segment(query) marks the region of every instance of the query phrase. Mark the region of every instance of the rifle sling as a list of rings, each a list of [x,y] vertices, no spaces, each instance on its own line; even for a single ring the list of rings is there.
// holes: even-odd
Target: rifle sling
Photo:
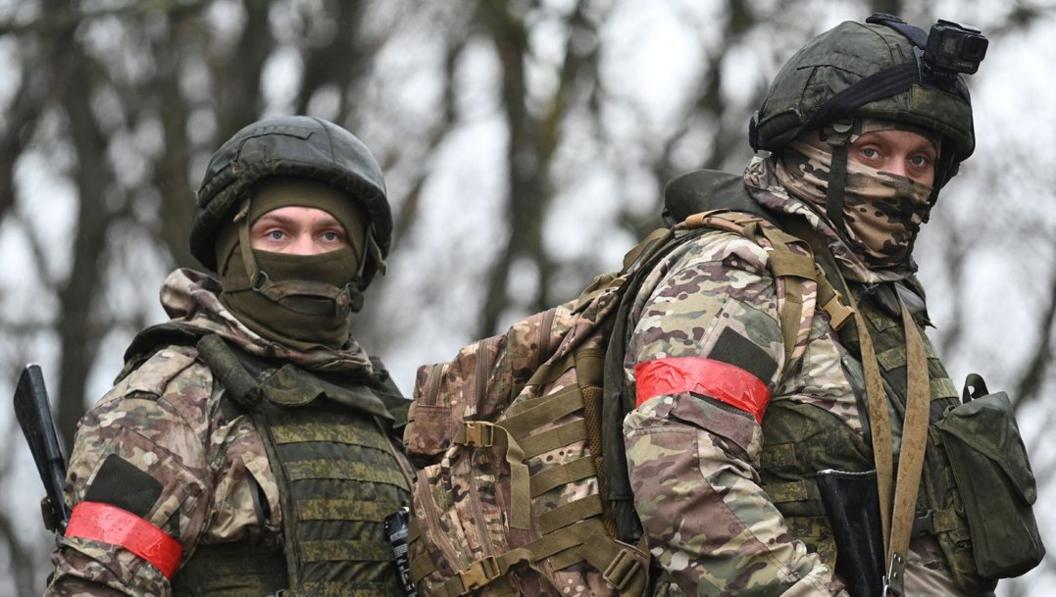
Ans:
[[[906,336],[907,366],[907,406],[903,423],[897,479],[893,479],[894,472],[890,414],[883,380],[874,346],[865,320],[852,293],[848,291],[846,282],[837,268],[838,280],[853,310],[860,343],[874,458],[877,472],[877,480],[886,567],[893,588],[901,584],[902,574],[911,536],[924,459],[930,399],[930,382],[923,339],[918,327],[901,298],[898,299]]]

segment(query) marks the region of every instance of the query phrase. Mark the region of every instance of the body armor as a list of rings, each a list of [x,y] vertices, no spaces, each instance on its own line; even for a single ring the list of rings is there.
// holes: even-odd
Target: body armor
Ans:
[[[286,363],[265,361],[236,350],[216,336],[206,336],[198,345],[199,353],[226,391],[220,408],[237,408],[250,416],[261,434],[279,490],[282,509],[282,545],[269,547],[255,544],[251,537],[240,543],[200,546],[173,581],[176,595],[201,595],[260,596],[284,591],[281,595],[402,596],[391,549],[384,535],[384,519],[408,503],[410,473],[389,438],[386,410],[368,379],[357,385],[336,382]]]
[[[832,566],[835,561],[836,547],[814,476],[818,470],[864,471],[874,468],[869,440],[850,429],[833,415],[811,405],[776,399],[769,407],[762,424],[764,441],[760,471],[764,488],[785,517],[791,530]],[[966,518],[954,483],[949,462],[941,447],[935,426],[948,408],[959,405],[959,397],[943,365],[925,336],[930,378],[930,414],[922,486],[918,497],[913,536],[932,535],[937,539],[956,583],[967,591],[991,591],[996,582],[978,577],[975,572]],[[901,324],[895,292],[912,293],[902,282],[870,287],[855,285],[851,286],[875,344],[892,417],[892,430],[901,429],[906,400],[906,370],[905,333]],[[844,370],[857,396],[864,419],[864,384],[855,324],[851,321],[839,331],[840,342],[852,353],[844,361]],[[915,314],[918,325],[923,323],[924,311]]]

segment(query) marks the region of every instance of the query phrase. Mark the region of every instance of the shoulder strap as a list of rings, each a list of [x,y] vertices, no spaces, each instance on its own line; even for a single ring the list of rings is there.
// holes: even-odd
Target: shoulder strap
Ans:
[[[835,327],[842,326],[853,313],[817,265],[809,243],[782,230],[770,219],[755,213],[725,209],[718,209],[689,215],[673,229],[682,234],[651,253],[650,258],[643,261],[627,285],[615,318],[606,355],[604,369],[603,430],[603,450],[608,488],[606,498],[617,524],[620,539],[632,543],[641,537],[640,523],[635,513],[623,446],[622,419],[633,407],[633,397],[627,395],[623,366],[628,338],[627,325],[630,311],[646,274],[662,259],[678,246],[710,230],[722,230],[734,233],[756,242],[762,237],[770,243],[770,272],[782,281],[783,291],[780,319],[785,348],[785,363],[790,362],[800,334],[809,333],[809,327],[803,324],[804,301],[802,284],[804,280],[816,281],[818,290],[817,302],[829,315]]]
[[[897,298],[906,337],[907,365],[907,405],[903,423],[899,463],[896,477],[892,444],[892,427],[885,386],[868,326],[863,318],[827,244],[804,222],[792,224],[811,245],[818,256],[825,278],[833,280],[850,303],[857,331],[866,386],[867,410],[877,482],[888,584],[897,588],[901,586],[912,529],[926,446],[930,389],[929,373],[923,339],[910,311],[902,297]]]
[[[634,509],[623,442],[622,419],[633,407],[633,397],[627,395],[623,371],[623,361],[626,349],[628,317],[634,302],[646,277],[659,262],[677,248],[697,237],[705,231],[688,231],[676,236],[673,230],[662,229],[665,234],[655,231],[654,235],[665,238],[664,243],[654,243],[646,250],[638,251],[634,258],[625,262],[625,272],[633,266],[633,271],[626,283],[611,329],[603,367],[603,390],[601,424],[602,453],[604,457],[604,476],[607,485],[605,498],[617,528],[619,539],[634,544],[641,536],[641,526]],[[649,237],[638,246],[649,242]]]

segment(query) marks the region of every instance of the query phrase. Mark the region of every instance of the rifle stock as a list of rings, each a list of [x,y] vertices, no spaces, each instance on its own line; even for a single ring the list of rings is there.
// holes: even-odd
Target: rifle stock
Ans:
[[[63,534],[69,515],[63,495],[63,488],[66,472],[66,464],[51,413],[48,397],[40,367],[35,364],[28,364],[19,378],[14,397],[14,406],[16,417],[32,453],[38,472],[46,490],[46,495],[40,503],[46,529]]]

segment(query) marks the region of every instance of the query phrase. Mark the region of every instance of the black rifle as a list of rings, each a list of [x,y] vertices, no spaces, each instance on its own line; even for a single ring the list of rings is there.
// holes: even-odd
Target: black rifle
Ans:
[[[66,464],[52,417],[48,397],[40,367],[35,364],[28,364],[19,378],[14,397],[15,414],[31,451],[46,493],[41,502],[41,511],[45,526],[50,532],[64,533],[70,515],[63,498],[63,487],[66,474]]]
[[[817,472],[817,482],[828,518],[834,533],[837,551],[836,573],[844,582],[849,593],[854,597],[877,597],[885,595],[884,555],[878,494],[875,471],[851,472],[828,469]]]

